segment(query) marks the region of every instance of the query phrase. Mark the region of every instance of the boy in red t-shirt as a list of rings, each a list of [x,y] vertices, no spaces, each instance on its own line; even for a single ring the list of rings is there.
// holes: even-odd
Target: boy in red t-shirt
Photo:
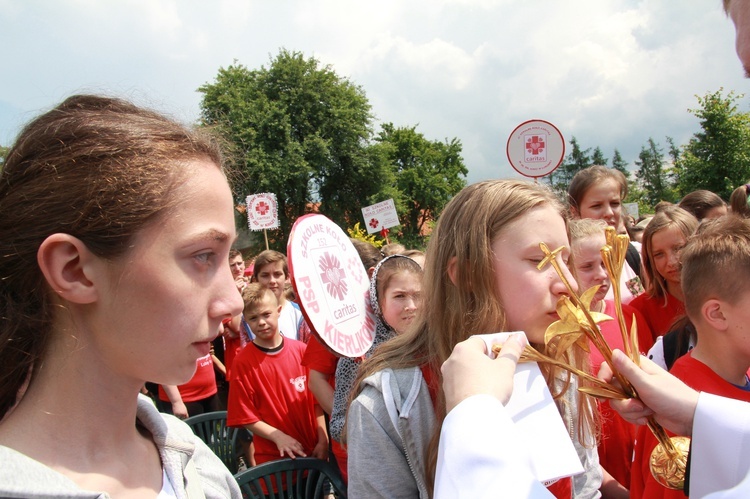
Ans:
[[[727,216],[720,219],[702,224],[696,235],[691,238],[682,253],[682,287],[687,315],[695,327],[698,341],[694,349],[676,361],[670,372],[696,390],[750,402],[750,342],[747,337],[750,317],[750,221],[736,216]],[[684,491],[664,488],[655,481],[649,472],[649,459],[657,441],[645,426],[638,428],[631,478],[631,497],[685,499]]]
[[[253,281],[261,284],[272,291],[276,297],[281,310],[278,321],[280,332],[283,336],[297,340],[303,340],[300,334],[304,320],[302,313],[298,305],[286,299],[285,286],[289,279],[289,270],[286,255],[273,250],[265,250],[255,257]]]
[[[279,333],[278,320],[281,308],[274,293],[257,283],[251,283],[243,291],[244,315],[255,336],[254,340],[238,353],[233,366],[234,373],[228,400],[228,426],[243,426],[254,434],[255,460],[257,464],[286,457],[310,456],[326,460],[328,452],[328,439],[322,410],[316,403],[308,387],[309,370],[300,364],[306,344],[283,336]]]

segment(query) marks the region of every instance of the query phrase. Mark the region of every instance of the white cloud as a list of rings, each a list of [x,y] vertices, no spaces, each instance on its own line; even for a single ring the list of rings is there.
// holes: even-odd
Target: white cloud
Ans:
[[[684,144],[698,123],[686,110],[696,106],[695,96],[723,87],[741,92],[747,87],[733,49],[733,28],[717,3],[700,0],[653,2],[629,0],[560,2],[553,0],[466,0],[354,2],[342,0],[272,2],[244,0],[199,1],[195,0],[133,0],[122,2],[75,0],[13,2],[0,0],[0,58],[9,77],[0,79],[0,143],[8,143],[22,122],[73,92],[87,89],[125,94],[189,120],[197,118],[200,95],[194,91],[235,59],[252,69],[266,64],[282,47],[316,57],[365,89],[378,119],[401,125],[419,125],[419,131],[434,139],[458,137],[462,141],[470,180],[513,175],[503,152],[508,133],[520,122],[532,118],[548,119],[560,127],[567,139],[575,135],[583,147],[600,146],[608,157],[616,147],[631,162],[650,136],[663,144],[667,134]]]

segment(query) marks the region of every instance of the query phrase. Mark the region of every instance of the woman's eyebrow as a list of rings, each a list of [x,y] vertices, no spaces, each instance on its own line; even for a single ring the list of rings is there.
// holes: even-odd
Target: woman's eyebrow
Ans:
[[[210,229],[199,233],[190,238],[195,241],[212,241],[219,242],[223,243],[231,239],[236,239],[236,236],[231,235],[225,232],[215,229]]]

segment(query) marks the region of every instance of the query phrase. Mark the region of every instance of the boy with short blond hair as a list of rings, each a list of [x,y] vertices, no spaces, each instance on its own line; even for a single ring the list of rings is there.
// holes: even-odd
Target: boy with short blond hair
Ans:
[[[748,325],[750,321],[750,220],[735,216],[726,216],[720,219],[702,224],[697,234],[691,238],[682,253],[682,284],[687,315],[695,326],[698,340],[694,349],[676,361],[670,372],[696,390],[750,402],[750,342],[748,338]],[[649,472],[649,457],[657,442],[644,426],[638,431],[631,481],[631,497],[669,497],[684,498],[684,492],[666,489],[655,481]]]
[[[326,460],[328,451],[328,441],[323,414],[308,387],[309,370],[300,363],[306,347],[302,342],[282,336],[279,331],[278,320],[281,309],[274,293],[258,283],[251,283],[243,290],[244,316],[256,336],[237,356],[234,362],[234,379],[231,384],[228,402],[228,426],[242,426],[254,433],[255,459],[257,464],[286,457],[311,456]]]
[[[252,280],[259,283],[273,292],[282,308],[279,320],[279,327],[282,335],[288,338],[300,339],[299,332],[304,318],[297,304],[287,300],[284,292],[285,286],[289,279],[288,265],[286,256],[278,251],[267,250],[262,252],[255,258],[254,267],[254,274]]]

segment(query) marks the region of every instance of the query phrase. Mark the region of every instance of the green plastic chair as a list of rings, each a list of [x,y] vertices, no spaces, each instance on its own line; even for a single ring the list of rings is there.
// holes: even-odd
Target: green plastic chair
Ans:
[[[347,499],[346,487],[337,468],[328,462],[319,459],[307,457],[308,458],[285,459],[264,463],[246,470],[235,475],[236,480],[245,498],[250,499],[319,499],[327,497],[332,488],[336,497],[340,499]]]
[[[241,451],[238,447],[238,433],[239,429],[226,426],[227,415],[227,411],[217,411],[197,415],[185,419],[185,423],[189,425],[193,431],[222,461],[233,474],[238,471],[239,463],[238,456]]]

